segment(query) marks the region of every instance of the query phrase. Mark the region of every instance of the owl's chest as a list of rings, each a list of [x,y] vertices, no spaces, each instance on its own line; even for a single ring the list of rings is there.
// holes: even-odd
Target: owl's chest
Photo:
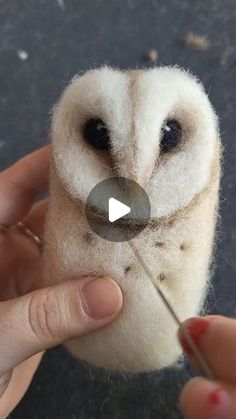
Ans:
[[[110,242],[100,237],[91,230],[85,218],[83,216],[78,223],[67,227],[63,233],[60,232],[60,237],[57,237],[57,242],[58,256],[65,268],[73,273],[85,275],[90,274],[115,276],[117,278],[126,278],[132,276],[140,275],[142,269],[138,260],[134,255],[127,242]],[[165,272],[171,272],[174,270],[183,269],[186,258],[190,255],[191,250],[187,241],[183,236],[179,236],[178,229],[165,227],[166,228],[147,228],[132,240],[135,246],[156,277],[164,278]]]
[[[79,210],[78,206],[71,203],[66,194],[62,193],[59,187],[52,198],[48,216],[46,232],[47,232],[46,240],[48,249],[47,270],[51,272],[50,276],[63,279],[66,277],[92,274],[99,275],[107,275],[125,282],[129,278],[136,278],[143,275],[142,268],[134,255],[127,242],[113,242],[103,239],[91,230],[85,215]],[[214,219],[210,213],[214,210],[207,200],[190,210],[187,216],[181,219],[176,219],[174,223],[153,227],[146,227],[133,241],[138,251],[142,256],[154,275],[158,279],[168,278],[168,283],[178,283],[185,278],[190,282],[201,276],[205,277],[211,251],[214,226]]]

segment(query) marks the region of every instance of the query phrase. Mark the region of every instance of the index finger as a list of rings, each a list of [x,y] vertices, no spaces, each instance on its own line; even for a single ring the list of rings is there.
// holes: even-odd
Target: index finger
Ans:
[[[50,146],[46,146],[21,159],[12,166],[1,173],[0,174],[0,224],[9,226],[15,224],[25,216],[30,209],[37,195],[47,190],[48,187],[50,156]]]
[[[192,338],[209,364],[217,380],[218,379],[230,383],[236,384],[236,320],[234,319],[218,316],[207,316],[205,317],[193,318],[184,322],[184,324]],[[191,349],[181,334],[181,328],[180,330],[180,341],[185,351],[190,357],[194,364],[197,366],[197,362]]]

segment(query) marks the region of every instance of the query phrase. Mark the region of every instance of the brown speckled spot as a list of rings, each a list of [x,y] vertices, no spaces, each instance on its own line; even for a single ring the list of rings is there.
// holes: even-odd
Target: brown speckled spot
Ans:
[[[130,265],[129,267],[128,265],[125,269],[124,273],[127,274],[131,269]]]
[[[180,246],[180,250],[183,251],[187,249],[188,247],[189,246],[185,243],[182,243]]]
[[[94,243],[95,239],[95,237],[92,232],[88,231],[89,232],[85,233],[84,237],[86,241],[90,243]]]
[[[161,282],[166,279],[166,277],[162,272],[162,275],[161,273],[159,277],[160,281]]]
[[[156,241],[154,245],[156,246],[154,247],[162,248],[166,245],[165,244],[164,242],[160,242]]]

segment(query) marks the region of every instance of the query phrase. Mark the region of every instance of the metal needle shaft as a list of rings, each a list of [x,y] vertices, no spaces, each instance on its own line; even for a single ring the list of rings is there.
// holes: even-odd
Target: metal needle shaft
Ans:
[[[210,379],[215,379],[214,374],[206,359],[205,358],[193,340],[186,327],[182,323],[179,317],[174,309],[168,300],[164,292],[156,282],[154,277],[152,273],[144,261],[144,260],[131,240],[126,242],[129,245],[137,259],[141,265],[144,271],[150,280],[153,286],[158,294],[171,315],[180,329],[183,336],[189,345],[198,361],[203,373],[206,377]]]

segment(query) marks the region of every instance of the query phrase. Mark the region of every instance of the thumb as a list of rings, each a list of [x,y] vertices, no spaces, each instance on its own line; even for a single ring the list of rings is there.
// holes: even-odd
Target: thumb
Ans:
[[[0,303],[0,377],[8,371],[32,355],[69,339],[89,333],[108,324],[114,319],[121,309],[123,297],[120,289],[116,282],[108,278],[101,278],[88,277],[84,278],[67,280],[55,286],[37,290],[31,293],[18,298]]]

